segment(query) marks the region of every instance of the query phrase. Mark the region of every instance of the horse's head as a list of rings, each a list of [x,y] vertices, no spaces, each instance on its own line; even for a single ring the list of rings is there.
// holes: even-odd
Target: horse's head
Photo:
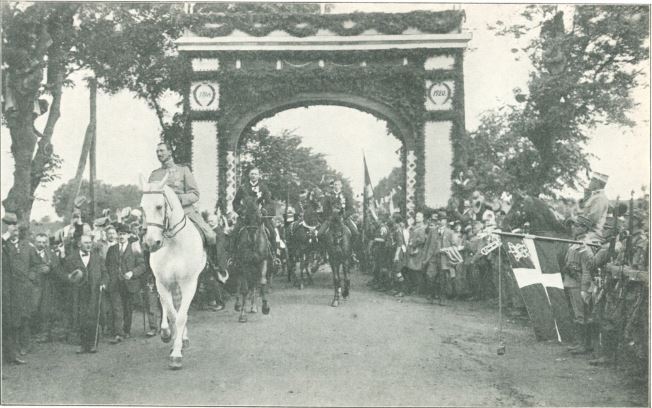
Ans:
[[[262,217],[259,204],[257,198],[252,196],[247,196],[243,201],[243,220],[245,224],[250,226],[255,225],[260,225],[262,222]]]
[[[150,252],[155,252],[160,249],[163,243],[164,233],[170,224],[172,213],[176,211],[182,213],[183,211],[174,192],[166,185],[168,174],[160,181],[152,183],[145,183],[143,179],[140,180],[142,193],[141,203],[143,223],[146,227],[146,231],[143,237],[143,243],[149,248]]]
[[[511,231],[515,229],[520,228],[527,222],[529,221],[527,215],[526,207],[531,207],[532,203],[531,202],[532,198],[528,196],[520,194],[514,194],[511,198],[511,202],[505,216],[503,218],[500,227],[506,231]]]

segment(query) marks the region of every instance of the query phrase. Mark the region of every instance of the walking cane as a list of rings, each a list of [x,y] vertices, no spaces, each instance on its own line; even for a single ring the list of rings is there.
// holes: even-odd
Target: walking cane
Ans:
[[[145,334],[147,333],[146,324],[146,304],[148,300],[148,296],[147,292],[148,288],[146,284],[145,283],[145,287],[142,290],[142,294],[141,298],[142,304],[143,327],[144,332]]]
[[[95,337],[95,341],[94,343],[96,350],[98,346],[100,320],[101,308],[102,296],[103,288],[101,285],[99,289],[100,290],[98,298],[98,309],[96,323]]]

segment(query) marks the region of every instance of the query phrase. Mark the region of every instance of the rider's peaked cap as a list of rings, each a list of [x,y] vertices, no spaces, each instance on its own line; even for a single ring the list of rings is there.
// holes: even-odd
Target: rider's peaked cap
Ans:
[[[605,184],[608,182],[609,176],[605,174],[597,172],[593,172],[590,178],[601,182]]]

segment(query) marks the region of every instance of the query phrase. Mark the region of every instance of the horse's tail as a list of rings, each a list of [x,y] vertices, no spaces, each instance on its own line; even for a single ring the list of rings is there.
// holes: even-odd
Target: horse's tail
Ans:
[[[175,310],[178,311],[180,307],[182,297],[182,293],[179,284],[175,282],[170,289]]]

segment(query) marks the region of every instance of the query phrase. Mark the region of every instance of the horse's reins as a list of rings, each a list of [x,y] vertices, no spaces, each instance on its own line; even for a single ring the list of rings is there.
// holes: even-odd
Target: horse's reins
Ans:
[[[169,239],[174,237],[185,227],[187,218],[185,214],[180,221],[170,228],[169,227],[168,208],[170,208],[170,212],[172,212],[172,208],[166,195],[163,191],[146,191],[142,194],[158,194],[163,195],[165,201],[164,210],[164,224],[150,222],[146,222],[146,226],[151,226],[159,228],[163,231],[163,236]]]

